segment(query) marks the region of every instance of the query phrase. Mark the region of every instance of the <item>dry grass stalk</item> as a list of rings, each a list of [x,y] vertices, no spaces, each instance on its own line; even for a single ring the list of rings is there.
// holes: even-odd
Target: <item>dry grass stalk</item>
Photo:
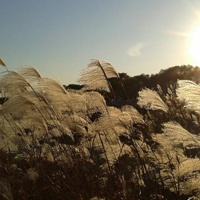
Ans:
[[[200,86],[195,83],[191,81],[185,80],[179,80],[178,83],[178,87],[176,91],[179,99],[183,101],[185,101],[186,105],[187,108],[196,112],[200,113]]]
[[[139,106],[148,110],[162,110],[162,111],[167,113],[168,112],[168,108],[167,106],[160,97],[157,92],[149,89],[143,89],[143,90],[139,92],[138,103],[137,103]]]
[[[184,149],[188,146],[199,146],[200,148],[200,140],[197,136],[190,133],[186,130],[179,124],[174,122],[167,122],[169,123],[165,123],[164,126],[163,132],[164,134],[172,144],[174,147]]]
[[[4,180],[0,180],[0,198],[3,200],[13,200],[12,192],[11,189],[10,185],[8,181],[3,179]]]
[[[112,91],[112,88],[108,80],[110,78],[119,78],[119,76],[118,74],[109,62],[105,61],[93,60],[92,61],[85,70],[83,70],[81,74],[81,78],[79,80],[80,83],[84,85],[86,85],[86,90],[104,90],[110,92]]]
[[[2,58],[0,56],[0,65],[4,67],[6,67],[6,66]]]

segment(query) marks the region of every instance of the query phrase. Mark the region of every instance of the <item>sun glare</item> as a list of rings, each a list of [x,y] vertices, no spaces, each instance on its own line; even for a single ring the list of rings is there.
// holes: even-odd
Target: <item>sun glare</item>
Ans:
[[[196,65],[200,66],[200,28],[199,26],[197,30],[196,28],[196,30],[191,36],[191,43],[189,49],[189,53],[193,61]]]

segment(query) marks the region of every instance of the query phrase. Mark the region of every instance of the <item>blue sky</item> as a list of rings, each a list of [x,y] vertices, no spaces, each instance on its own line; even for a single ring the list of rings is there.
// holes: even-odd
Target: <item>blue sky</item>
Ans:
[[[118,72],[125,72],[131,76],[138,75],[142,73],[148,74],[157,73],[162,69],[177,65],[190,64],[195,66],[199,64],[187,53],[192,39],[187,35],[193,33],[200,25],[199,15],[200,7],[200,0],[194,0],[104,0],[16,0],[1,0],[0,13],[0,54],[10,71],[14,70],[23,65],[28,64],[36,68],[45,77],[51,77],[58,80],[63,84],[77,83],[81,70],[86,67],[92,58],[110,61]],[[5,70],[1,67],[0,71]]]

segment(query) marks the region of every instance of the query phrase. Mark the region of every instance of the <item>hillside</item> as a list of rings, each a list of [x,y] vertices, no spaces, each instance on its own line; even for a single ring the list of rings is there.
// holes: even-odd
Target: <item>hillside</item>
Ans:
[[[199,68],[190,66],[173,67],[162,71],[158,74],[149,76],[145,75],[130,77],[124,73],[119,74],[110,63],[97,60],[93,60],[81,74],[80,85],[72,85],[66,88],[56,81],[52,79],[42,77],[34,67],[24,67],[16,71],[6,71],[0,74],[1,102],[0,113],[0,199],[24,200],[33,199],[54,199],[63,200],[67,199],[82,200],[112,200],[159,200],[163,199],[176,200],[200,199],[200,189],[199,185],[200,179],[200,103]]]

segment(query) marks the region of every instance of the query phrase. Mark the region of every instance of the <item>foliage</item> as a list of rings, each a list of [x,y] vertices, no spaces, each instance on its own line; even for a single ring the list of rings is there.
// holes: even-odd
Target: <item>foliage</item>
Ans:
[[[155,90],[157,89],[157,85],[160,85],[164,93],[167,93],[167,90],[170,85],[175,85],[177,82],[177,80],[189,80],[193,81],[198,84],[200,81],[200,68],[198,67],[193,67],[190,65],[185,65],[181,66],[176,66],[163,70],[162,70],[157,74],[147,75],[149,74],[143,74],[132,77],[131,77],[124,73],[119,73],[119,76],[122,77],[121,80],[122,81],[126,91],[129,98],[134,100],[137,99],[139,91],[145,88],[147,88]],[[121,86],[120,80],[118,79],[117,79],[110,80],[111,83],[114,91],[117,97],[124,98],[125,100],[126,96]]]
[[[0,109],[0,195],[1,199],[18,199],[22,200],[33,199],[54,199],[63,200],[67,199],[88,200],[102,199],[143,200],[165,199],[174,200],[200,199],[199,183],[200,179],[200,140],[199,136],[200,130],[198,107],[195,111],[196,104],[192,101],[192,96],[198,101],[198,86],[191,82],[178,82],[178,86],[169,84],[165,92],[162,87],[156,85],[157,90],[144,89],[139,92],[136,106],[128,105],[119,106],[117,98],[107,99],[118,107],[111,106],[106,102],[105,97],[96,91],[66,89],[55,80],[41,77],[37,70],[27,65],[16,72],[5,72],[0,75],[1,104]],[[125,90],[131,78],[123,73],[119,79],[124,82]],[[191,97],[184,94],[191,85],[195,87],[191,89],[195,94],[191,93]],[[152,78],[142,75],[133,79],[137,81],[142,78],[146,80]],[[88,80],[93,78],[89,77],[94,71],[89,71],[83,76]],[[102,84],[95,84],[95,90],[102,90]],[[108,86],[107,80],[104,75],[103,81]],[[165,70],[160,73],[164,78]],[[140,81],[139,84],[144,86],[144,81]],[[115,73],[114,67],[109,72]],[[96,60],[92,65],[98,64]],[[180,74],[186,74],[179,70]],[[185,68],[191,71],[192,68]]]

